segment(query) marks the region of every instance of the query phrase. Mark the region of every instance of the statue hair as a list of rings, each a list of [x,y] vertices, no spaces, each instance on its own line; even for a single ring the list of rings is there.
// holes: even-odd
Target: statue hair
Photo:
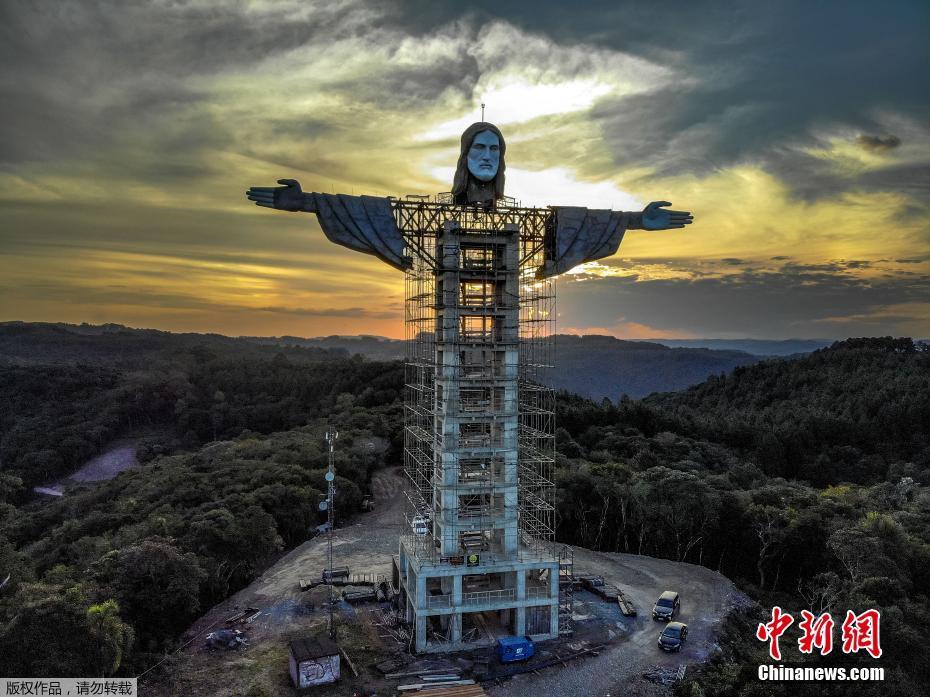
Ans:
[[[497,126],[487,122],[476,122],[469,126],[463,133],[461,139],[461,148],[454,177],[452,189],[453,200],[457,203],[466,203],[466,193],[469,180],[472,176],[468,169],[468,154],[475,136],[484,131],[489,131],[495,134],[499,140],[500,153],[499,165],[497,173],[492,181],[494,188],[494,199],[501,199],[504,195],[505,173],[505,156],[506,146],[504,138]]]

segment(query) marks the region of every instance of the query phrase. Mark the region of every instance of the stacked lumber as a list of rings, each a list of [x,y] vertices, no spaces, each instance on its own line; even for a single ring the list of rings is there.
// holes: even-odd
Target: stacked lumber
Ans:
[[[636,616],[637,612],[632,602],[623,592],[621,588],[617,585],[617,603],[623,615],[629,617]]]
[[[257,608],[249,607],[224,620],[224,624],[227,626],[231,626],[237,624],[251,623],[261,611]]]
[[[421,694],[431,697],[487,697],[487,694],[482,687],[471,680],[464,680],[458,681],[454,684],[442,685],[429,684],[413,685],[403,685],[398,688],[401,692],[400,695]]]

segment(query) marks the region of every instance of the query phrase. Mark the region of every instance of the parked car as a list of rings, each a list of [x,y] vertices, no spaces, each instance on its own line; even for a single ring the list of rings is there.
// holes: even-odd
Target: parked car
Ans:
[[[660,596],[653,609],[653,618],[662,621],[671,621],[676,613],[680,612],[680,598],[678,593],[673,591],[664,591]]]
[[[669,624],[663,629],[658,638],[658,645],[660,649],[667,651],[680,651],[684,642],[687,638],[688,626],[680,622],[669,622]]]

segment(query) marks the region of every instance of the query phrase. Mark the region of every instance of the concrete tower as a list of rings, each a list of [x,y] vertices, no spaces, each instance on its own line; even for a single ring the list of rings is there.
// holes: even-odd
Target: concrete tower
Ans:
[[[475,212],[444,221],[435,239],[435,264],[415,264],[409,275],[407,299],[408,342],[405,459],[412,485],[410,510],[396,560],[397,584],[418,652],[456,650],[511,633],[547,639],[559,635],[559,560],[548,545],[552,537],[551,475],[553,443],[552,392],[537,380],[552,323],[552,281],[536,278],[535,270],[542,262],[545,210],[511,208],[505,213]]]

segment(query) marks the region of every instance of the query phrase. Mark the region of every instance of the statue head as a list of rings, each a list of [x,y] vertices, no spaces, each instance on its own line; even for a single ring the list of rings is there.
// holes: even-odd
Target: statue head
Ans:
[[[489,193],[494,200],[503,197],[505,177],[505,141],[499,129],[491,123],[477,122],[467,128],[461,138],[461,148],[453,183],[452,192],[454,199],[457,203],[475,203],[468,195],[470,189],[491,189]]]

